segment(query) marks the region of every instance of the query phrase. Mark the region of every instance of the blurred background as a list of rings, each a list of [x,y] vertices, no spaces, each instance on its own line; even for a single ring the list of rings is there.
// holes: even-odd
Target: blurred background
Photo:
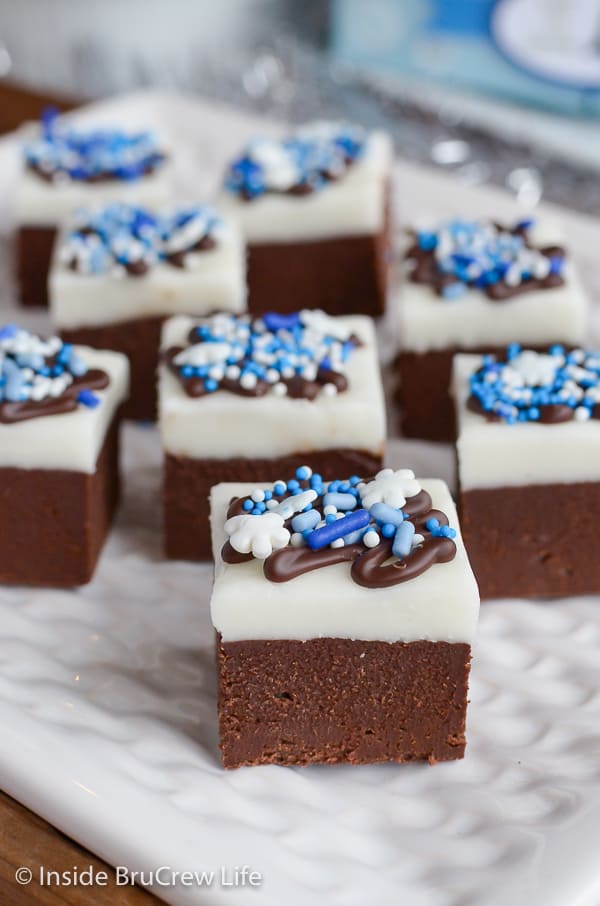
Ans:
[[[0,0],[0,131],[7,132],[51,102],[66,110],[91,100],[142,88],[189,93],[295,122],[318,116],[338,116],[390,129],[401,155],[451,171],[470,185],[486,182],[504,186],[533,204],[541,197],[596,215],[600,209],[600,0],[218,0],[18,0]]]

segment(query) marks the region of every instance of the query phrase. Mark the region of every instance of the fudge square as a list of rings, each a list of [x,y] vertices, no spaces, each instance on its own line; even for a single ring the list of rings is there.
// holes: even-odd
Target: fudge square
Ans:
[[[551,597],[600,592],[600,570],[597,553],[597,514],[600,509],[600,353],[554,346],[545,353],[520,349],[515,343],[501,356],[457,355],[454,364],[454,387],[458,424],[457,442],[461,521],[465,542],[483,597]]]
[[[385,412],[373,322],[365,316],[331,318],[318,310],[281,315],[272,313],[259,317],[219,314],[199,322],[182,316],[167,321],[163,330],[163,352],[159,375],[159,423],[164,451],[164,523],[166,555],[170,557],[195,560],[210,559],[209,497],[211,486],[223,481],[261,481],[273,474],[290,474],[303,463],[326,476],[335,469],[367,475],[381,467],[385,435]]]
[[[129,132],[118,128],[72,127],[52,113],[48,113],[34,134],[24,141],[22,170],[17,187],[16,206],[16,267],[20,303],[26,306],[45,306],[47,302],[47,280],[57,228],[77,208],[123,200],[155,207],[166,202],[170,192],[169,166],[165,149],[155,134],[147,131]]]
[[[381,132],[366,133],[361,127],[337,123],[314,123],[281,140],[263,138],[252,141],[229,167],[222,201],[223,209],[239,219],[248,247],[249,310],[258,315],[275,308],[289,312],[305,308],[321,309],[333,315],[361,313],[376,316],[384,312],[389,274],[391,233],[390,204],[392,149],[389,137]]]
[[[0,560],[0,583],[39,586],[75,586],[87,583],[91,578],[119,499],[118,443],[119,409],[128,392],[128,364],[126,358],[118,353],[70,346],[54,336],[46,340],[10,324],[0,329]]]
[[[262,485],[221,483],[212,490],[211,506],[215,572],[210,614],[216,631],[219,680],[218,710],[223,763],[226,768],[267,763],[302,765],[313,763],[437,762],[464,756],[468,674],[479,603],[477,586],[459,534],[455,508],[446,485],[440,480],[416,480],[412,471],[384,469],[371,478],[352,477],[325,483],[320,475],[302,466],[291,480]]]
[[[113,204],[102,208],[80,212],[57,244],[50,279],[50,301],[53,320],[63,338],[70,342],[113,349],[128,356],[131,366],[131,393],[123,414],[132,419],[155,419],[157,403],[156,374],[162,324],[167,317],[176,314],[204,315],[219,310],[242,311],[245,307],[245,252],[239,229],[221,218],[211,206],[203,204],[180,206],[154,214],[147,209],[125,204]]]
[[[585,322],[586,302],[579,280],[560,243],[556,228],[529,220],[524,220],[509,228],[491,222],[456,220],[442,224],[436,231],[417,231],[406,256],[406,278],[397,298],[397,313],[400,326],[399,395],[403,434],[442,442],[455,440],[454,408],[449,392],[453,354],[457,352],[496,352],[513,341],[541,349],[557,342],[577,344],[582,341]]]

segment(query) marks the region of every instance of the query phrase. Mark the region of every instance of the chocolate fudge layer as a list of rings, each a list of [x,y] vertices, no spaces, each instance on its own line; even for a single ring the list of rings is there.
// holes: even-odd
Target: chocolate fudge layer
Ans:
[[[123,417],[136,420],[152,420],[156,418],[157,403],[156,372],[160,342],[161,328],[165,318],[161,317],[150,317],[94,327],[93,326],[61,330],[61,336],[67,342],[120,352],[128,357],[131,369],[131,386],[129,399],[123,406]]]
[[[256,482],[263,480],[265,475],[285,475],[294,473],[299,466],[306,464],[329,479],[341,471],[348,474],[373,474],[381,468],[382,458],[366,451],[335,449],[300,453],[269,459],[247,459],[236,457],[226,460],[209,459],[201,460],[166,455],[163,488],[165,553],[170,559],[207,560],[211,559],[210,505],[209,500],[211,488],[218,483],[227,481]]]
[[[319,308],[332,315],[357,314],[382,315],[384,311],[389,279],[391,244],[389,217],[386,216],[383,229],[375,234],[320,239],[313,241],[248,244],[248,262],[249,310],[256,315],[275,309],[284,312],[293,312],[306,306],[310,299],[310,307]]]
[[[470,655],[470,645],[423,641],[393,643],[334,638],[298,640],[260,640],[223,643],[218,636],[217,645],[219,668],[219,722],[223,763],[226,768],[275,763],[290,765],[427,761],[431,764],[463,757],[465,748],[465,722]]]
[[[48,302],[47,281],[57,229],[51,226],[22,226],[16,234],[16,265],[20,304],[27,307],[34,306],[47,306]]]
[[[486,599],[508,597],[547,598],[600,593],[600,573],[595,545],[585,539],[595,539],[597,534],[597,513],[600,507],[600,483],[578,483],[468,490],[460,493],[460,512],[463,535],[480,590],[481,597]]]
[[[119,414],[112,420],[93,473],[53,469],[0,468],[0,496],[3,504],[0,511],[0,583],[37,586],[68,587],[87,584],[91,579],[120,497],[119,463]]]

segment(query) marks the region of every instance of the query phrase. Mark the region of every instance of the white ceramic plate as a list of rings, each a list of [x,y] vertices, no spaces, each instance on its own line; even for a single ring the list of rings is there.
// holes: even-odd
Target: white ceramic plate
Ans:
[[[156,893],[172,904],[259,904],[263,906],[366,906],[596,906],[600,897],[599,831],[600,825],[600,599],[582,598],[551,603],[501,602],[484,604],[472,673],[467,756],[463,762],[435,766],[402,766],[221,769],[217,745],[213,636],[208,616],[211,567],[162,561],[159,530],[160,453],[154,428],[128,427],[125,436],[126,498],[93,583],[78,592],[0,589],[0,787],[113,864],[149,872],[163,866],[178,872],[216,872],[210,886],[155,886]],[[181,100],[148,97],[121,101],[104,112],[152,120],[164,115],[176,141],[193,141],[180,167],[181,189],[214,185],[222,153],[229,153],[254,124],[235,115]],[[514,214],[514,202],[497,191],[472,190],[441,174],[406,166],[400,169],[400,202],[405,212]],[[452,479],[452,457],[448,448],[394,440],[389,461]],[[589,287],[599,282],[595,225],[572,215],[567,217],[570,241]],[[15,141],[0,142],[0,188],[7,192],[0,216],[8,226]],[[264,876],[260,889],[222,886],[220,871],[246,865]],[[10,291],[5,253],[0,278],[8,310]],[[43,327],[42,315],[22,320]]]

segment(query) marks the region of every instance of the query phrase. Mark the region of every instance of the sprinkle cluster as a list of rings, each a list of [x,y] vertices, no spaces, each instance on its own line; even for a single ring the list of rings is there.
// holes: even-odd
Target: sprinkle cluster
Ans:
[[[255,558],[266,559],[274,551],[288,546],[305,547],[313,551],[362,543],[366,549],[377,547],[383,539],[392,539],[392,555],[399,558],[406,557],[425,540],[423,535],[416,532],[414,523],[403,509],[408,499],[420,493],[421,487],[411,470],[382,469],[371,481],[364,481],[358,476],[324,483],[321,474],[313,473],[309,466],[300,466],[292,479],[275,481],[272,490],[255,489],[243,505],[245,513],[227,519],[225,529],[231,546],[240,553],[251,553]],[[426,529],[435,537],[455,538],[456,531],[433,517],[426,522]],[[285,521],[290,520],[291,533],[285,526]]]
[[[82,274],[141,275],[160,261],[167,261],[177,266],[187,266],[189,253],[215,246],[223,228],[223,222],[210,205],[192,205],[178,208],[167,214],[157,215],[145,209],[122,203],[115,203],[96,210],[86,210],[77,212],[74,226],[61,245],[59,254],[62,263]]]
[[[445,278],[439,290],[443,297],[450,300],[461,297],[470,286],[482,289],[500,284],[512,290],[531,280],[544,280],[552,274],[561,276],[564,265],[564,255],[553,249],[546,251],[530,247],[527,240],[527,234],[535,222],[531,219],[521,221],[510,231],[490,222],[455,219],[439,227],[436,231],[423,230],[416,232],[416,245],[419,252],[433,255],[439,272]]]
[[[0,328],[0,403],[37,402],[60,397],[73,382],[74,378],[82,377],[89,371],[86,363],[75,353],[71,344],[65,343],[56,336],[46,340],[14,325],[7,325]],[[99,398],[89,390],[82,389],[77,396],[78,403],[93,408],[99,404]]]
[[[350,165],[363,153],[366,141],[365,131],[360,127],[344,123],[319,122],[302,127],[291,136],[282,140],[262,138],[251,142],[240,157],[233,161],[226,176],[226,189],[250,201],[268,192],[301,194],[319,190],[329,182],[343,176]]]
[[[569,417],[583,422],[596,415],[595,408],[600,402],[600,352],[592,352],[577,348],[569,352],[559,345],[551,346],[547,354],[523,349],[517,344],[512,344],[507,348],[506,361],[500,362],[493,356],[484,356],[482,366],[470,378],[471,394],[483,411],[510,424],[521,422],[565,420],[546,417],[550,407],[557,407]]]
[[[320,381],[320,392],[326,395],[335,395],[338,391],[337,377],[344,373],[349,358],[358,341],[339,322],[320,311],[303,310],[289,315],[270,313],[254,319],[249,316],[220,313],[206,319],[194,329],[190,338],[191,344],[174,357],[173,365],[184,380],[197,379],[203,382],[203,390],[208,393],[218,390],[224,384],[228,390],[234,385],[247,392],[269,391],[278,396],[285,396],[289,390],[289,381],[299,378],[306,382]]]
[[[133,181],[154,170],[163,162],[164,158],[155,135],[151,132],[130,133],[119,129],[78,131],[62,125],[55,110],[47,110],[42,119],[42,134],[38,139],[25,145],[24,152],[27,165],[48,180],[68,179],[78,181],[92,181],[102,179]]]

